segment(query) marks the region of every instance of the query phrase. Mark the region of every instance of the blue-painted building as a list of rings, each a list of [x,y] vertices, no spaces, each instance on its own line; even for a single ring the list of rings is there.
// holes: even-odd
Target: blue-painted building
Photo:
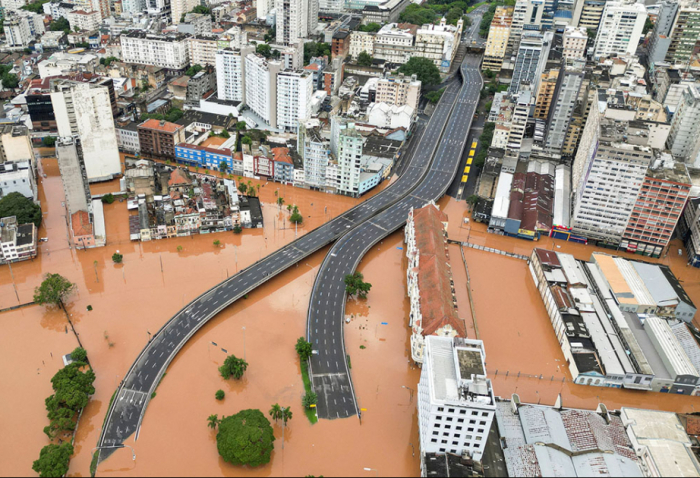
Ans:
[[[227,166],[226,171],[232,171],[234,166],[231,149],[223,148],[219,149],[206,147],[185,143],[181,143],[175,146],[175,154],[176,162],[190,166],[198,166],[201,168],[218,171],[222,162],[226,163]]]

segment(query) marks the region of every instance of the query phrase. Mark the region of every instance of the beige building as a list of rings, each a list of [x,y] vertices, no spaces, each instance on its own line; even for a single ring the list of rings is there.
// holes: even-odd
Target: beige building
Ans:
[[[80,10],[75,10],[68,13],[67,17],[70,27],[73,31],[92,31],[97,29],[101,23],[101,16],[99,11],[94,11],[88,12]]]
[[[559,69],[553,69],[542,74],[537,94],[534,114],[534,118],[539,119],[546,120],[548,116],[550,107],[553,100],[559,75]]]
[[[386,25],[376,34],[374,44],[374,57],[380,59],[391,62],[402,64],[407,62],[411,56],[415,56],[414,40],[418,29],[417,25],[407,24],[398,24],[394,23]]]
[[[353,31],[350,36],[349,54],[352,58],[357,59],[360,53],[365,52],[374,57],[374,52],[375,34],[368,32]]]
[[[425,24],[417,31],[415,45],[415,56],[431,59],[442,72],[448,72],[450,69],[459,45],[463,27],[463,22],[460,18],[456,26],[448,25],[444,16],[439,25]]]
[[[417,76],[407,77],[400,75],[398,76],[391,76],[379,79],[376,88],[376,103],[386,103],[397,106],[402,106],[407,105],[416,110],[420,99],[421,81],[417,80]]]
[[[203,66],[216,64],[216,54],[218,47],[218,36],[215,34],[200,34],[188,38],[187,41],[190,60],[190,64]]]
[[[482,69],[484,71],[488,69],[495,73],[500,71],[506,51],[510,34],[513,15],[513,7],[507,7],[499,6],[496,10],[490,27],[483,60]]]
[[[567,26],[563,36],[563,57],[567,59],[584,59],[586,44],[587,46],[588,36],[585,28],[578,28]]]

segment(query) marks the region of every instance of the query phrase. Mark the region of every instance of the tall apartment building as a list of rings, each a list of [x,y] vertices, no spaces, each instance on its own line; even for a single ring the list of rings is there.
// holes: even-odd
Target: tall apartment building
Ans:
[[[300,123],[297,135],[298,149],[302,157],[304,168],[304,181],[308,188],[322,190],[326,187],[327,168],[332,158],[330,148],[330,144],[328,140],[322,137],[320,127],[316,125]]]
[[[462,456],[466,455],[479,462],[483,456],[489,432],[495,415],[496,405],[491,382],[487,377],[483,342],[470,339],[426,336],[425,356],[418,388],[418,416],[421,453],[449,453]]]
[[[588,238],[605,244],[618,245],[627,227],[649,167],[654,157],[652,148],[647,145],[649,137],[648,127],[643,126],[631,126],[629,122],[613,120],[601,116],[595,101],[584,130],[574,164],[572,183],[575,191],[573,208],[572,225],[574,232]]]
[[[5,35],[5,39],[9,47],[28,47],[31,42],[38,36],[45,32],[43,21],[43,15],[39,15],[24,11],[12,12],[6,15],[3,25]]]
[[[664,61],[670,45],[670,40],[669,36],[673,28],[678,11],[679,6],[677,0],[663,0],[658,3],[659,7],[659,11],[656,19],[655,26],[648,45],[648,57],[650,64],[653,64]]]
[[[146,0],[146,11],[150,17],[160,20],[167,23],[171,20],[171,0]]]
[[[135,30],[121,35],[120,39],[122,50],[122,60],[126,63],[131,63],[154,66],[176,71],[184,70],[189,65],[189,59],[187,35],[179,33],[158,34]]]
[[[606,3],[601,20],[600,27],[597,32],[594,48],[594,59],[622,55],[635,55],[647,17],[646,7],[641,3],[627,3],[620,1],[611,1]]]
[[[533,92],[537,91],[539,80],[544,70],[552,44],[553,35],[552,32],[539,33],[527,31],[523,33],[518,49],[518,52],[514,66],[513,75],[509,91],[513,94],[517,93],[523,84],[529,84]]]
[[[374,52],[375,34],[368,32],[354,31],[350,33],[350,38],[349,55],[355,58],[359,57],[360,53],[365,52],[371,56],[374,56]]]
[[[506,154],[517,158],[519,154],[525,134],[526,128],[532,105],[532,94],[528,86],[519,92],[513,101],[514,104],[509,127],[507,134],[506,147]]]
[[[545,120],[548,116],[554,95],[560,70],[558,69],[552,69],[543,73],[541,76],[537,93],[533,117],[536,119],[540,119]]]
[[[488,69],[495,73],[500,71],[506,52],[512,24],[514,8],[512,7],[499,6],[496,10],[490,26],[482,65],[483,72]]]
[[[581,59],[585,58],[585,51],[588,40],[588,36],[586,30],[583,28],[579,28],[567,26],[563,35],[563,47],[562,54],[564,58],[572,60]]]
[[[309,28],[309,16],[310,4],[315,0],[275,0],[276,20],[276,43],[282,45],[291,45],[308,36]]]
[[[275,0],[257,0],[256,5],[256,10],[257,18],[262,20],[266,18],[269,13],[275,6]]]
[[[422,82],[416,78],[416,74],[409,77],[402,75],[388,75],[377,80],[375,99],[375,103],[386,103],[391,105],[400,106],[408,105],[415,111],[418,107]]]
[[[551,106],[546,119],[547,126],[546,139],[544,145],[546,151],[556,154],[561,154],[564,146],[569,128],[582,84],[584,76],[583,72],[575,68],[568,66],[563,66],[558,76]]]
[[[218,97],[221,100],[243,102],[244,104],[246,100],[245,91],[245,58],[253,52],[253,46],[246,46],[237,51],[229,48],[217,51],[215,58],[216,70],[216,77]]]
[[[669,43],[665,59],[668,62],[675,63],[688,62],[696,48],[696,44],[700,38],[700,6],[697,2],[690,4],[681,4],[678,9],[672,29],[668,37]]]
[[[98,29],[102,21],[99,11],[91,11],[87,12],[82,10],[75,10],[66,14],[66,19],[68,20],[71,30],[76,31],[92,31]]]
[[[310,105],[312,96],[314,91],[313,86],[313,75],[307,71],[283,70],[277,76],[277,127],[286,131],[297,132],[300,122],[303,122],[310,118],[311,114]]]
[[[581,0],[577,1],[572,20],[572,26],[583,28],[589,30],[597,31],[600,24],[601,18],[606,4],[606,0]]]
[[[649,169],[645,177],[627,226],[623,234],[623,240],[620,245],[623,249],[653,257],[660,257],[669,243],[689,197],[691,183],[685,164],[677,163],[671,167],[659,167],[655,169]]]
[[[335,117],[331,120],[336,122],[338,135],[337,144],[337,154],[338,176],[337,181],[338,192],[347,195],[355,197],[359,197],[359,191],[361,167],[361,160],[363,152],[363,138],[359,131],[355,128],[355,123]]]
[[[59,136],[66,137],[78,136],[80,140],[80,145],[89,182],[109,180],[122,173],[121,164],[116,136],[110,92],[107,87],[96,84],[63,80],[56,80],[51,82],[51,100]]]
[[[245,100],[250,109],[258,115],[262,120],[273,128],[277,128],[277,76],[282,69],[281,61],[267,60],[259,54],[250,54],[245,57],[244,85],[245,91]]]
[[[525,31],[540,31],[542,26],[542,19],[545,8],[545,0],[517,0],[514,9],[507,49],[508,54],[517,54],[519,45]]]
[[[149,157],[166,160],[174,160],[176,156],[175,151],[175,146],[186,141],[185,126],[156,119],[149,119],[138,125],[139,144],[143,155]]]
[[[686,88],[682,95],[681,99],[672,120],[669,134],[667,144],[673,155],[677,159],[696,166],[700,166],[700,116],[700,88],[694,84]]]
[[[191,12],[184,15],[184,20],[179,23],[177,29],[178,32],[191,35],[207,35],[212,33],[212,19],[210,14],[193,13]]]

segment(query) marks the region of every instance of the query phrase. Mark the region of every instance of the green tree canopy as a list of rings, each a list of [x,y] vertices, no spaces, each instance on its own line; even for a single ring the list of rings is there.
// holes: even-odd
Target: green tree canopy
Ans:
[[[270,58],[272,55],[272,50],[270,45],[265,43],[259,43],[256,47],[256,52],[266,58]]]
[[[358,27],[358,31],[365,32],[377,32],[381,29],[381,25],[375,22],[371,22],[365,25],[361,25]]]
[[[302,404],[304,407],[308,409],[312,408],[311,405],[316,405],[317,403],[318,398],[316,393],[312,392],[307,392],[302,399]]]
[[[120,61],[119,60],[119,58],[112,56],[108,56],[110,57],[105,57],[100,59],[100,64],[104,65],[105,66],[110,66],[111,63]]]
[[[246,370],[247,370],[248,364],[244,359],[240,359],[233,355],[229,355],[225,360],[223,365],[219,367],[219,371],[221,375],[224,379],[228,379],[233,376],[234,378],[238,379],[242,378]]]
[[[190,13],[195,13],[207,15],[211,13],[211,9],[209,7],[202,5],[197,5],[192,9]]]
[[[364,277],[362,273],[358,272],[354,272],[356,273],[345,275],[344,282],[346,286],[346,291],[349,296],[357,295],[360,298],[365,299],[372,286],[372,285],[363,281]]]
[[[83,363],[87,363],[87,354],[86,350],[80,347],[76,347],[70,354],[72,361],[77,362]]]
[[[43,11],[43,4],[51,0],[38,0],[38,1],[30,3],[27,4],[21,7],[21,9],[35,13],[42,13]]]
[[[216,429],[220,421],[217,414],[214,414],[209,416],[207,420],[209,428]]]
[[[302,336],[297,341],[295,348],[297,353],[302,361],[307,361],[311,357],[312,353],[312,344],[304,339]]]
[[[445,88],[442,88],[442,89],[435,91],[430,92],[425,95],[427,100],[431,103],[433,104],[437,104],[445,90]]]
[[[358,55],[357,64],[360,66],[366,67],[370,67],[372,64],[373,58],[367,52],[363,51]]]
[[[425,89],[439,84],[441,80],[439,70],[432,60],[420,57],[411,57],[408,62],[402,65],[398,70],[398,72],[408,76],[416,74],[418,79],[422,82],[422,88]]]
[[[55,146],[56,141],[56,137],[51,136],[47,136],[42,139],[42,144],[47,147],[51,147]]]
[[[52,31],[63,31],[67,34],[70,33],[70,25],[68,21],[65,17],[61,17],[55,20],[50,23],[49,28]]]
[[[200,64],[195,64],[186,70],[185,75],[192,77],[193,76],[203,69],[203,68]]]
[[[34,223],[37,228],[41,225],[42,217],[41,207],[33,202],[32,200],[25,197],[20,192],[13,192],[0,199],[0,218],[16,216],[18,224],[23,224]]]
[[[75,285],[63,277],[59,274],[48,273],[39,287],[35,288],[34,300],[37,304],[42,305],[47,304],[57,306],[62,304],[66,297],[67,297],[75,290]]]
[[[331,57],[331,49],[330,44],[321,42],[317,43],[313,42],[308,42],[304,44],[304,65],[308,65],[312,57],[326,56]]]
[[[53,389],[55,393],[46,399],[45,403],[49,413],[60,408],[67,408],[74,411],[78,411],[86,406],[91,395],[95,393],[95,389],[93,385],[95,378],[94,372],[90,369],[84,372],[80,370],[83,364],[79,363],[72,363],[58,371],[51,380]]]
[[[269,463],[274,446],[274,436],[272,427],[269,421],[260,410],[243,410],[235,415],[223,418],[219,424],[219,430],[217,436],[217,446],[219,453],[225,461],[234,465],[244,465],[255,467]]]
[[[3,87],[5,88],[12,89],[17,88],[19,84],[19,79],[17,75],[10,73],[6,73],[8,74],[4,74],[1,78]]]
[[[400,15],[400,21],[417,25],[422,25],[427,23],[431,23],[437,19],[438,15],[436,11],[426,6],[426,7],[411,2]]]
[[[33,462],[32,469],[37,472],[41,478],[55,477],[63,477],[68,471],[70,459],[74,452],[73,446],[68,441],[60,445],[53,444],[46,446],[41,450],[39,459]]]
[[[164,119],[169,122],[173,123],[179,120],[184,114],[184,113],[181,109],[173,107],[165,114]]]
[[[276,404],[272,405],[271,410],[270,408],[269,414],[272,419],[272,420],[276,421],[282,418],[283,414],[282,409],[280,405],[276,403]]]

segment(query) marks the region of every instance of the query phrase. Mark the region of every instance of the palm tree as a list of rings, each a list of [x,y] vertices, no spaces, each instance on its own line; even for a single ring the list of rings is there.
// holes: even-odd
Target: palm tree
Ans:
[[[279,404],[274,404],[271,408],[269,412],[269,414],[273,420],[277,421],[283,417],[283,413],[282,409]]]
[[[290,407],[285,407],[282,412],[282,418],[285,425],[286,425],[288,421],[292,419],[292,411],[291,413]]]
[[[214,414],[208,417],[208,426],[213,429],[216,429],[219,423],[218,415]]]

